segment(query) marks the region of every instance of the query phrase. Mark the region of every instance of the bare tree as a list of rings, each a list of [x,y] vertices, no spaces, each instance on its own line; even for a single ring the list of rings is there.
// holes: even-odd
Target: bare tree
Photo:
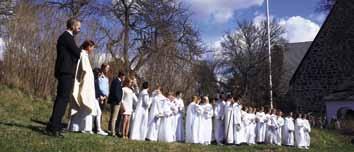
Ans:
[[[269,82],[267,80],[269,73],[268,66],[267,35],[267,25],[265,21],[258,25],[257,25],[251,21],[243,21],[238,23],[238,27],[235,32],[226,34],[226,36],[222,43],[222,53],[225,57],[221,65],[226,71],[232,75],[228,80],[227,85],[228,89],[232,91],[235,95],[244,97],[253,104],[264,104],[268,99]],[[271,24],[271,44],[274,48],[275,45],[280,46],[284,46],[285,40],[280,37],[285,32],[274,20]],[[274,62],[272,69],[276,67],[279,68],[273,74],[273,79],[275,80],[280,79],[282,62]],[[273,56],[273,62],[274,61],[283,59],[277,58]],[[278,83],[276,80],[273,88],[277,88]],[[272,54],[276,53],[273,48]]]

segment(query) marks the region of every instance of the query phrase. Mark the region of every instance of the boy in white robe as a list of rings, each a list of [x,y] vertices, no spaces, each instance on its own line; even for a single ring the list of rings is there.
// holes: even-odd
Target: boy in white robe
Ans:
[[[97,101],[95,95],[94,76],[89,59],[89,55],[94,49],[95,45],[93,41],[87,40],[82,45],[83,50],[81,53],[80,58],[77,65],[75,77],[75,81],[73,91],[73,95],[75,102],[71,102],[71,116],[68,127],[69,130],[77,132],[80,131],[84,133],[88,133],[93,134],[92,130],[93,124],[93,116],[97,116],[97,109],[98,107],[94,106]]]
[[[158,137],[158,141],[167,142],[173,142],[174,140],[175,131],[174,124],[173,122],[175,121],[174,113],[172,110],[173,104],[171,100],[167,98],[166,99],[161,102],[163,102],[161,105],[162,113],[159,130]]]
[[[266,128],[266,116],[264,112],[264,107],[261,107],[257,113],[256,114],[256,142],[259,143],[263,143],[265,142]]]
[[[271,132],[271,126],[269,126],[269,124],[271,121],[271,109],[268,109],[267,113],[265,115],[265,123],[266,127],[265,136],[265,142],[266,144],[270,144]]]
[[[295,143],[296,147],[297,147],[302,149],[306,147],[305,134],[305,129],[304,120],[302,118],[302,114],[298,114],[298,116],[295,122]]]
[[[304,131],[305,135],[304,133],[305,137],[304,135],[305,145],[305,149],[309,149],[310,145],[310,138],[311,126],[309,120],[308,121],[309,116],[306,114],[305,114],[303,119],[304,125]]]
[[[159,131],[160,123],[160,119],[162,115],[163,109],[161,109],[161,105],[163,101],[165,98],[161,92],[161,88],[159,86],[152,94],[152,99],[151,107],[149,112],[148,127],[148,132],[146,138],[151,141],[157,141]]]
[[[225,114],[224,118],[225,124],[225,133],[226,139],[225,139],[226,144],[233,144],[234,142],[234,135],[233,131],[234,129],[233,124],[234,126],[233,117],[233,103],[234,101],[232,96],[228,95],[228,97],[227,97],[224,110],[225,110]]]
[[[267,124],[268,126],[268,131],[267,129],[268,133],[269,139],[269,144],[277,144],[277,138],[278,124],[277,120],[276,111],[275,109],[272,109],[272,112],[270,116]]]
[[[130,135],[130,139],[135,140],[145,140],[147,132],[148,124],[148,110],[150,106],[151,102],[148,91],[149,85],[147,82],[144,82],[142,87],[143,89],[139,94],[138,101],[137,105],[136,103],[135,115],[134,119],[132,123],[131,133]]]
[[[203,104],[201,104],[202,112],[203,110],[201,121],[200,133],[201,139],[201,143],[207,145],[208,145],[211,143],[212,133],[212,122],[213,110],[212,106],[209,102],[209,100],[207,96],[204,96],[203,99]]]
[[[279,146],[281,146],[282,142],[282,128],[284,124],[284,120],[282,116],[282,112],[279,110],[277,114],[277,122],[276,135],[276,139],[275,144]]]
[[[176,92],[176,97],[175,102],[177,107],[176,122],[176,141],[181,142],[183,142],[185,140],[183,119],[183,115],[185,110],[184,107],[184,103],[182,97],[183,96],[181,92]]]
[[[251,145],[254,144],[255,144],[255,131],[253,125],[254,122],[255,124],[255,114],[254,116],[252,107],[248,107],[248,111],[246,112],[249,112],[245,115],[244,119],[244,123],[246,128],[245,134],[246,132],[246,138],[247,144]]]
[[[293,114],[291,111],[286,118],[285,116],[285,119],[283,129],[283,145],[290,146],[294,146],[294,133],[295,127],[293,118]]]
[[[201,130],[202,126],[201,125],[203,113],[203,109],[202,108],[199,104],[201,101],[200,97],[199,99],[198,97],[197,103],[192,107],[192,111],[194,118],[192,122],[192,128],[191,143],[198,144],[202,143],[202,135]]]
[[[234,131],[233,130],[234,136],[234,143],[237,145],[239,145],[245,141],[244,132],[242,121],[242,112],[241,114],[242,109],[242,105],[239,104],[239,100],[235,100],[237,101],[233,104],[233,111],[234,111],[233,115]]]
[[[187,107],[186,118],[186,125],[185,123],[186,127],[185,126],[186,130],[186,139],[185,137],[186,143],[192,143],[192,127],[194,120],[195,116],[193,112],[193,109],[197,103],[198,98],[197,96],[193,96],[192,101]]]
[[[223,143],[225,136],[225,124],[224,119],[225,115],[224,112],[225,104],[224,97],[222,96],[220,96],[220,98],[216,103],[214,111],[214,131],[216,143],[220,145]]]

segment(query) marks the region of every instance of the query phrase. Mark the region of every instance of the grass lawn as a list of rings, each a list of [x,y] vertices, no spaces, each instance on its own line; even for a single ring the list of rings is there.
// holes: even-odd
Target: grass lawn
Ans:
[[[9,152],[91,152],[115,152],[122,151],[127,152],[134,151],[138,152],[151,151],[155,152],[166,151],[200,152],[215,151],[307,151],[322,152],[326,151],[337,152],[354,152],[354,145],[351,146],[349,137],[342,136],[332,131],[313,129],[311,136],[311,145],[310,150],[302,150],[291,148],[265,145],[245,146],[223,146],[209,145],[209,146],[174,143],[139,142],[110,137],[104,137],[96,135],[90,135],[74,133],[65,133],[65,138],[55,138],[44,135],[43,131],[48,120],[52,107],[52,100],[37,99],[23,93],[16,89],[12,89],[0,84],[0,151]],[[107,128],[107,121],[108,113],[104,113],[104,127]]]

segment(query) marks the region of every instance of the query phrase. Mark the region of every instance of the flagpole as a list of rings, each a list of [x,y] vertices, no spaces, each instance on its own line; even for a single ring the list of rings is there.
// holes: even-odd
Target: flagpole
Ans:
[[[270,108],[273,109],[273,93],[272,93],[273,91],[272,84],[273,86],[272,81],[272,68],[271,70],[272,64],[271,48],[270,35],[270,23],[269,6],[269,0],[266,0],[267,14],[267,25],[268,41],[268,52],[269,68],[269,83],[270,91],[269,89],[270,99]]]

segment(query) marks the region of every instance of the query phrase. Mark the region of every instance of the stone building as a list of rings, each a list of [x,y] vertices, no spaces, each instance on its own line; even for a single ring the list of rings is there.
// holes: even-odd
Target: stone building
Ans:
[[[298,66],[291,79],[290,80],[288,92],[289,98],[294,104],[297,111],[308,112],[308,111],[319,112],[324,112],[326,109],[326,103],[330,103],[332,101],[342,101],[354,104],[353,96],[354,94],[354,1],[350,0],[337,0],[336,4],[334,5],[322,27]]]

